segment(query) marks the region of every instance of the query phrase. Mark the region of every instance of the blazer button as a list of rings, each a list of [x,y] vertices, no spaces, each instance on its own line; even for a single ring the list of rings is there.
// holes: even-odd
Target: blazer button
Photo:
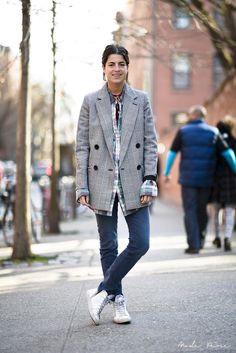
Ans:
[[[98,166],[96,165],[95,164],[93,168],[95,169],[93,170],[98,170]]]
[[[93,147],[97,150],[99,149],[99,145],[97,144]]]
[[[140,170],[141,169],[141,165],[138,165],[137,168],[137,170]]]
[[[136,146],[137,149],[140,148],[140,143],[137,143]]]

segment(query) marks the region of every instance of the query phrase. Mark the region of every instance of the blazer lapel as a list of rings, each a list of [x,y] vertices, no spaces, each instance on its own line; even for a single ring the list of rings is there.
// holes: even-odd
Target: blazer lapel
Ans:
[[[97,97],[96,108],[97,106],[98,115],[103,131],[106,144],[112,160],[114,163],[113,158],[113,136],[112,113],[110,99],[109,94],[106,87],[106,83],[99,92]]]
[[[124,158],[128,148],[131,137],[132,136],[136,120],[138,111],[138,103],[137,96],[133,90],[127,85],[126,84],[126,89],[124,97],[123,110],[122,124],[121,141],[120,160],[120,164],[121,164]]]

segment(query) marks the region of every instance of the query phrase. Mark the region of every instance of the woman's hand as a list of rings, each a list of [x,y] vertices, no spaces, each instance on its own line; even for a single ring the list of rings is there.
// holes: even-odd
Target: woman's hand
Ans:
[[[151,202],[153,198],[152,196],[147,196],[145,195],[140,197],[141,204],[145,204]]]
[[[85,206],[90,207],[89,200],[89,196],[82,196],[79,198],[79,202],[80,204]]]

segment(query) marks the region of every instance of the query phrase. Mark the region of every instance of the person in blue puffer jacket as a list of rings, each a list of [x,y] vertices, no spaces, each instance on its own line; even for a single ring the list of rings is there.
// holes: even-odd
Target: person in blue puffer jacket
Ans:
[[[217,160],[217,155],[222,155],[225,159],[235,174],[236,172],[236,160],[235,155],[222,138],[217,128],[209,125],[205,121],[207,114],[206,107],[200,106],[193,106],[189,109],[188,114],[189,121],[186,125],[179,129],[173,141],[170,149],[167,155],[164,171],[164,175],[167,182],[170,178],[170,172],[176,156],[179,151],[181,154],[179,169],[179,182],[181,185],[181,192],[184,215],[184,223],[187,236],[188,247],[184,252],[188,254],[198,254],[203,247],[205,238],[208,221],[207,206],[209,202],[213,186]]]

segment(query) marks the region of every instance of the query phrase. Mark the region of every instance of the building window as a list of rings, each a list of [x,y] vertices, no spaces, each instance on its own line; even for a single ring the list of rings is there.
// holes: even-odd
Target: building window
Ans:
[[[213,84],[214,88],[217,88],[224,79],[225,77],[225,73],[223,67],[217,54],[215,54],[213,58]]]
[[[176,29],[186,29],[190,27],[191,25],[191,18],[189,14],[183,9],[176,6],[173,6],[173,24]]]
[[[191,72],[191,59],[189,54],[183,53],[175,53],[172,58],[172,82],[173,88],[178,89],[186,89],[190,88]]]
[[[188,116],[186,111],[176,111],[178,112],[174,112],[171,114],[171,118],[172,124],[173,126],[186,124],[186,123],[188,120]]]

